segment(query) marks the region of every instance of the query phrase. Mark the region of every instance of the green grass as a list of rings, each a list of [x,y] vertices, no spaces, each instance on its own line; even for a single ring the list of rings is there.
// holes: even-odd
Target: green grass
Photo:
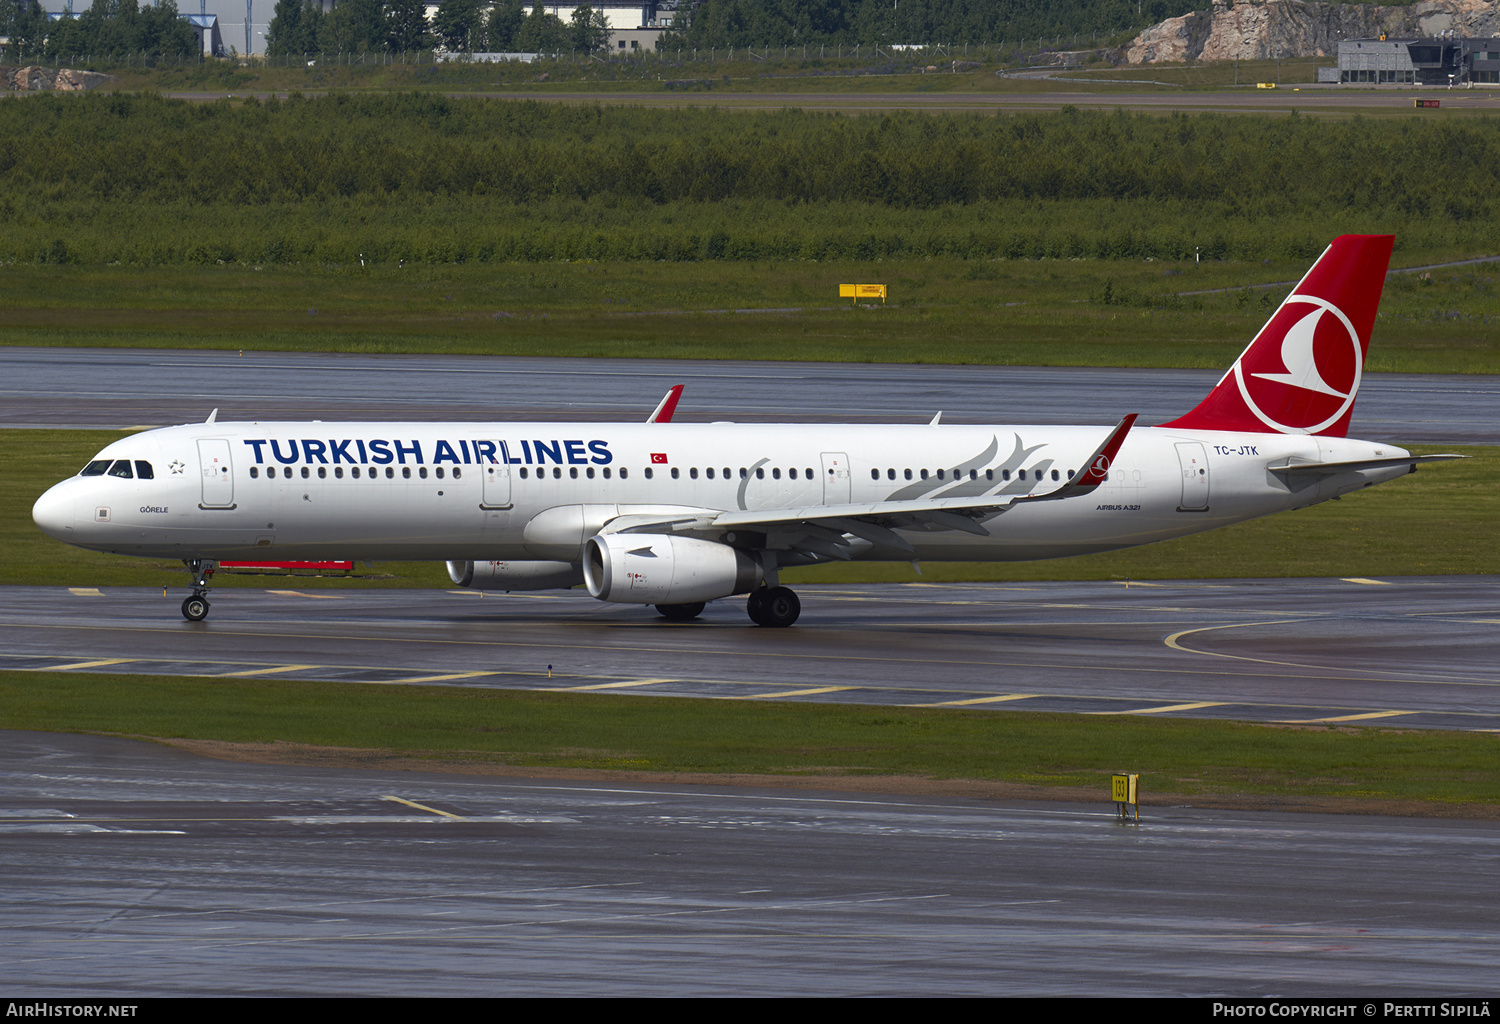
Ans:
[[[783,578],[790,583],[1225,578],[1300,576],[1390,576],[1500,572],[1500,546],[1493,542],[1493,524],[1500,519],[1500,500],[1493,483],[1500,474],[1500,448],[1447,446],[1444,450],[1472,455],[1468,461],[1423,466],[1419,473],[1316,506],[1173,541],[1111,553],[1039,562],[995,563],[924,563],[919,578],[906,563],[854,563],[788,571]],[[101,554],[70,547],[43,535],[31,521],[30,510],[36,498],[53,483],[74,473],[100,448],[123,435],[119,431],[0,430],[0,465],[5,466],[0,507],[0,585],[125,586],[186,585],[181,563]],[[358,578],[298,578],[298,587],[450,587],[443,564],[395,562],[359,570]],[[214,587],[267,586],[264,576],[219,573]]]
[[[150,347],[455,354],[767,359],[864,362],[1221,368],[1230,364],[1287,289],[1250,289],[1248,284],[1296,280],[1307,268],[1301,260],[1259,264],[1074,260],[987,262],[937,259],[889,263],[685,263],[579,262],[401,266],[220,267],[10,266],[0,278],[0,343],[17,345]],[[1489,373],[1500,371],[1500,293],[1496,263],[1391,278],[1367,367],[1370,371]],[[886,306],[857,308],[837,298],[839,283],[886,283],[891,291]],[[1399,254],[1398,263],[1412,266],[1474,254],[1461,250]],[[710,312],[737,309],[792,310],[775,313]]]
[[[1475,733],[1332,729],[1297,730],[1247,724],[974,711],[732,702],[462,689],[57,673],[0,672],[0,728],[96,732],[157,737],[382,749],[418,759],[438,758],[476,764],[678,772],[869,776],[996,780],[1046,786],[1091,787],[1108,800],[1108,775],[1123,768],[1142,773],[1149,791],[1191,794],[1264,794],[1490,804],[1500,802],[1500,777],[1494,771],[1497,737]]]

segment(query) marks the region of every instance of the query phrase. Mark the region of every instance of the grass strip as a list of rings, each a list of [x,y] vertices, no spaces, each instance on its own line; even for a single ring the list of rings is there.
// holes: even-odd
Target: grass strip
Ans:
[[[1325,797],[1482,804],[1500,803],[1500,773],[1494,772],[1497,737],[1488,734],[1339,727],[1283,727],[1226,722],[963,710],[722,701],[478,689],[12,671],[0,672],[0,728],[99,733],[250,743],[283,742],[354,749],[383,749],[414,758],[509,766],[808,776],[874,776],[988,780],[1054,787],[1095,787],[1107,801],[1108,776],[1117,770],[1141,771],[1153,792]]]
[[[1092,260],[932,260],[925,261],[817,262],[777,261],[677,263],[594,261],[405,266],[225,266],[221,267],[11,266],[0,280],[0,343],[16,345],[640,358],[751,359],[851,362],[1214,368],[1227,367],[1308,267],[1304,259],[1261,264]],[[1387,285],[1366,371],[1492,373],[1500,366],[1498,262],[1392,276]],[[888,284],[889,303],[857,308],[837,298],[839,283]],[[1414,266],[1477,255],[1459,248],[1400,254],[1398,262]]]

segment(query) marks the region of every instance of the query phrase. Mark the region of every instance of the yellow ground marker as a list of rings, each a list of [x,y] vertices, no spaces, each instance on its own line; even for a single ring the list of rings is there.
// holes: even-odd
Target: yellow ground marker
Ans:
[[[924,706],[940,707],[947,706],[963,706],[1028,699],[1040,696],[1039,694],[1018,693],[953,701],[946,701]]]
[[[69,593],[75,596],[103,596],[100,588],[69,587]]]
[[[221,678],[242,677],[264,674],[298,671],[316,668],[320,666],[308,664],[301,665],[290,665],[274,666],[242,670],[219,674]]]
[[[386,681],[392,684],[406,684],[444,681],[494,675],[498,673],[487,671],[468,671],[464,672],[414,677]]]
[[[293,590],[269,590],[268,593],[279,596],[288,596],[303,597],[313,599],[342,599],[343,595],[335,594],[317,594],[301,592]]]
[[[679,681],[668,678],[652,678],[646,679],[598,684],[592,684],[558,688],[559,690],[574,691],[592,691],[634,687]]]
[[[1365,585],[1392,585],[1389,581],[1385,581],[1367,578],[1342,578],[1342,582],[1347,582]]]
[[[731,699],[772,699],[812,695],[855,689],[855,687],[845,686],[832,686],[764,694],[752,695],[746,697],[730,698]]]
[[[113,659],[104,659],[80,662],[48,667],[42,671],[65,671],[101,667],[126,663],[138,659],[124,658],[117,658]]]
[[[1087,712],[1087,714],[1102,715],[1138,715],[1184,711],[1210,707],[1225,706],[1228,702],[1195,702],[1181,704],[1116,711],[1105,711]]]
[[[395,802],[416,809],[456,820],[466,820],[463,816],[440,810],[392,795],[386,795],[381,798],[386,801]]]
[[[1331,723],[1366,720],[1401,716],[1419,713],[1415,711],[1383,711],[1305,720],[1282,720],[1279,724],[1308,724]]]

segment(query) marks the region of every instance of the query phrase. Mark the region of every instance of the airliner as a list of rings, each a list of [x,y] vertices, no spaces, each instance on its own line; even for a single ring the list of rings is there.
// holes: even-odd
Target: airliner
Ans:
[[[1154,543],[1313,504],[1413,472],[1419,463],[1460,456],[1415,456],[1400,447],[1346,437],[1393,244],[1392,236],[1342,236],[1333,241],[1199,406],[1169,423],[1138,427],[1130,414],[1111,426],[959,425],[940,422],[889,425],[672,423],[681,388],[674,388],[644,423],[217,422],[216,411],[205,422],[148,430],[115,442],[35,501],[33,520],[49,536],[93,551],[184,560],[194,577],[181,614],[193,622],[209,614],[209,581],[220,560],[443,560],[456,586],[507,592],[583,587],[599,601],[652,606],[668,620],[695,619],[709,601],[746,594],[749,619],[763,627],[787,627],[798,621],[801,601],[777,577],[786,568],[840,561],[976,561],[1046,559]]]

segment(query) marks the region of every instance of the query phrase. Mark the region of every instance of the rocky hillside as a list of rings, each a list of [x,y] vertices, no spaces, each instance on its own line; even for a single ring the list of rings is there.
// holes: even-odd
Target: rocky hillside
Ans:
[[[1201,60],[1268,59],[1280,56],[1332,56],[1340,39],[1373,38],[1383,34],[1394,36],[1431,36],[1451,30],[1462,36],[1500,36],[1500,0],[1431,0],[1404,7],[1363,4],[1318,3],[1295,0],[1214,0],[1212,9],[1170,19],[1149,28],[1124,48],[1124,59],[1131,64]]]
[[[0,91],[62,91],[77,92],[90,90],[110,80],[112,76],[92,72],[69,69],[51,69],[38,66],[31,66],[15,68],[0,66]]]

